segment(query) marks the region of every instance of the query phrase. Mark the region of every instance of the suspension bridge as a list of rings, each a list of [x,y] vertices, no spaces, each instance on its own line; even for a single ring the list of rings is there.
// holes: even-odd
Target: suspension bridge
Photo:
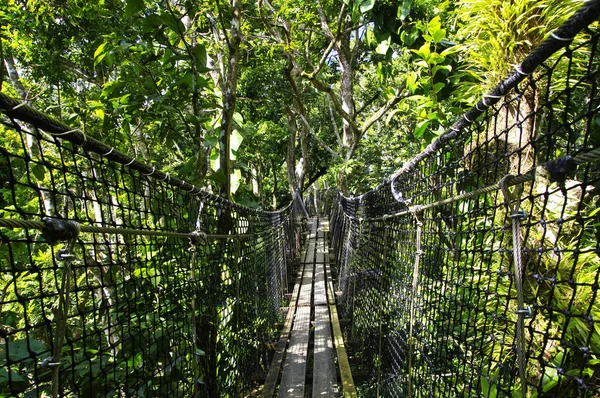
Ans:
[[[600,126],[598,23],[600,1],[590,1],[553,33],[499,84],[435,141],[376,188],[357,197],[313,191],[319,208],[311,208],[309,220],[300,215],[296,201],[273,213],[241,206],[160,170],[5,94],[0,94],[0,378],[0,397],[22,396],[233,397],[245,396],[282,397],[358,396],[373,397],[590,397],[600,395],[600,246]]]

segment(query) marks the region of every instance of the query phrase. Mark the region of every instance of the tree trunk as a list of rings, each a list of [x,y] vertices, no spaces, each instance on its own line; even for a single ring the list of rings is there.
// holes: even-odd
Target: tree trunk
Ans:
[[[220,193],[223,198],[230,199],[231,189],[231,164],[230,159],[231,135],[233,128],[233,117],[235,110],[237,97],[236,93],[239,68],[239,62],[241,38],[240,26],[241,24],[241,0],[232,0],[233,15],[228,43],[228,48],[227,75],[224,83],[225,89],[223,96],[223,102],[224,108],[221,127],[220,138],[220,169],[225,173],[225,184],[221,185]]]
[[[274,182],[273,195],[272,194],[273,201],[272,203],[273,209],[277,209],[277,205],[278,187],[277,171],[276,166],[274,161],[272,159],[272,165],[271,163],[272,169]]]
[[[4,57],[4,62],[10,80],[13,86],[19,95],[22,101],[28,104],[30,103],[27,97],[27,92],[22,84],[13,58],[11,54],[5,52]],[[31,134],[26,133],[25,136],[28,153],[31,158],[35,159],[39,158],[40,154],[39,142],[34,136],[33,134],[39,134],[36,126],[28,125],[31,131]],[[38,180],[36,184],[39,190],[44,209],[45,216],[52,216],[54,208],[50,196],[46,194],[42,188],[41,184]]]

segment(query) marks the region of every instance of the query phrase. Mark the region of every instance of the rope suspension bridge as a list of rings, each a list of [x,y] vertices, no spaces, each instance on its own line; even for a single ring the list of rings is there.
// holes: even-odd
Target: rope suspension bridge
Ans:
[[[187,397],[247,396],[280,397],[354,396],[377,397],[591,397],[600,395],[600,111],[600,51],[598,47],[600,2],[591,0],[518,65],[515,70],[433,143],[378,187],[358,197],[318,197],[325,213],[314,208],[310,219],[301,218],[295,202],[280,211],[268,212],[240,206],[162,172],[4,94],[0,94],[0,352],[0,397],[68,396]]]

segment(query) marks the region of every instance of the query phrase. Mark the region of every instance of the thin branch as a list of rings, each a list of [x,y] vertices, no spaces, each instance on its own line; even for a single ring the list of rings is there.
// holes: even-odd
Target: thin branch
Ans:
[[[354,142],[352,146],[348,151],[346,155],[346,161],[348,161],[352,156],[358,144],[372,125],[378,121],[382,117],[394,106],[401,100],[408,95],[401,95],[406,87],[406,83],[404,81],[398,88],[394,97],[387,101],[388,102],[384,105],[362,124],[359,136]]]
[[[317,135],[312,128],[309,123],[306,119],[304,115],[298,112],[296,112],[306,127],[309,132],[317,141],[321,146],[335,157],[342,157],[330,147],[319,137]]]
[[[406,95],[402,96],[402,94],[406,87],[406,82],[403,82],[398,88],[393,98],[392,98],[369,118],[362,124],[361,136],[378,120],[383,116],[394,106],[401,100],[406,97]]]
[[[365,103],[363,105],[356,113],[358,115],[359,115],[370,105],[377,99],[378,99],[381,94],[381,89],[378,89],[375,95]]]
[[[217,0],[216,3],[219,19],[223,29],[223,32],[228,48],[231,48],[231,46],[229,38],[227,34],[227,30],[225,25],[221,7],[220,2],[220,0]]]
[[[316,78],[310,75],[303,73],[304,77],[308,78],[315,88],[327,94],[330,98],[337,112],[350,124],[354,131],[359,131],[358,127],[353,119],[348,112],[344,110],[339,100],[336,96],[331,87],[322,82]]]
[[[333,130],[335,134],[337,142],[340,148],[343,146],[342,142],[341,137],[339,134],[339,130],[337,124],[335,120],[335,115],[334,115],[332,106],[330,98],[327,95],[326,100],[327,98],[328,107],[333,127]]]

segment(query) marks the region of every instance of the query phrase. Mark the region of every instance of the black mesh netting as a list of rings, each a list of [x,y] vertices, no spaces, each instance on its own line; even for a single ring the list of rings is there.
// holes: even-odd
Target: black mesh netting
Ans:
[[[238,396],[250,391],[266,374],[270,357],[267,347],[279,337],[274,324],[281,321],[291,268],[298,251],[299,234],[293,205],[279,212],[261,212],[233,204],[159,172],[34,111],[2,95],[0,106],[5,114],[0,120],[0,265],[0,396],[98,396],[159,397]]]
[[[599,33],[594,22],[599,2],[590,2],[548,41],[437,142],[404,167],[388,181],[360,197],[340,197],[332,212],[332,240],[341,316],[349,321],[344,331],[349,346],[355,379],[361,380],[361,394],[367,396],[403,397],[524,396],[588,397],[600,395],[600,305],[599,288],[600,266],[600,156]]]

